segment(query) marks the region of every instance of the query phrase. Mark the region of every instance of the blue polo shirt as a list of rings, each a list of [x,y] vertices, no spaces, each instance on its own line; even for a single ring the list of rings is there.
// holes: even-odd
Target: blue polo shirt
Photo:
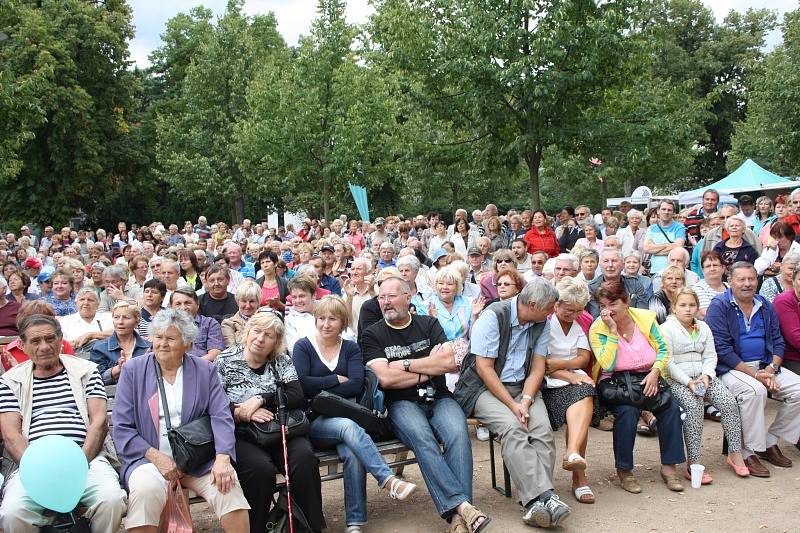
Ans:
[[[733,303],[737,311],[737,319],[739,323],[741,355],[742,360],[747,363],[760,361],[764,358],[766,351],[766,331],[761,302],[756,298],[754,305],[749,321],[745,316],[734,299]]]
[[[517,297],[514,296],[511,303],[511,323],[512,331],[504,368],[500,374],[500,381],[506,383],[516,383],[526,379],[525,370],[527,351],[527,331],[535,323],[520,324],[517,313]],[[499,326],[496,314],[490,311],[481,313],[472,328],[470,336],[470,349],[473,354],[480,357],[497,358],[500,340]],[[549,322],[546,322],[541,334],[536,341],[533,352],[535,356],[546,357],[550,340],[550,331]]]

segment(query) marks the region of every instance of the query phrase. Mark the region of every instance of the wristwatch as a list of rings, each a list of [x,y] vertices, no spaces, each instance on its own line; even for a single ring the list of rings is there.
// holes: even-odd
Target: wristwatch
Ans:
[[[781,367],[773,362],[768,365],[773,370],[774,374],[778,374],[780,371],[780,369]]]
[[[406,372],[410,372],[410,360],[408,359],[404,359],[402,363],[403,364],[403,368]]]

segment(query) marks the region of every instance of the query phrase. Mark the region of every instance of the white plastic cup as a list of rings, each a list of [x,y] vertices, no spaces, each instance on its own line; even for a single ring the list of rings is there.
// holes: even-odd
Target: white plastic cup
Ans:
[[[702,479],[705,469],[704,465],[698,464],[690,464],[691,482],[691,487],[695,489],[701,488],[702,484]]]

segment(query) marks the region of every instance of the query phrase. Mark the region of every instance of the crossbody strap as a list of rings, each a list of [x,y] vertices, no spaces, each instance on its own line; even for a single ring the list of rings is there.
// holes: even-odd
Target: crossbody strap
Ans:
[[[159,363],[157,361],[154,356],[153,358],[158,386],[162,402],[166,427],[168,431],[172,431],[169,409],[165,392],[162,375]]]
[[[669,238],[669,236],[668,236],[658,222],[656,225],[663,235],[671,245],[674,241]]]

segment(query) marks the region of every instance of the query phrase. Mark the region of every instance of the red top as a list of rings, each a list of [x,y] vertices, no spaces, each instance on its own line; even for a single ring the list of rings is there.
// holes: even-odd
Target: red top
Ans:
[[[776,297],[773,303],[774,308],[779,320],[780,329],[785,341],[784,359],[792,361],[800,361],[800,304],[793,289],[789,289]]]
[[[796,214],[791,214],[784,217],[783,221],[791,225],[797,235],[800,235],[800,217]]]
[[[523,238],[528,245],[528,253],[532,254],[539,251],[547,252],[548,258],[556,257],[560,252],[558,241],[553,230],[549,228],[545,228],[544,232],[540,233],[535,227],[531,227],[526,233]]]
[[[29,356],[24,352],[21,346],[22,342],[19,338],[6,345],[3,351],[8,353],[12,357],[13,357],[17,364],[22,363],[29,360]],[[62,339],[62,347],[61,354],[74,355],[73,349],[70,343]],[[2,359],[2,364],[4,371],[8,371],[13,367],[9,363],[8,358],[5,353]]]

